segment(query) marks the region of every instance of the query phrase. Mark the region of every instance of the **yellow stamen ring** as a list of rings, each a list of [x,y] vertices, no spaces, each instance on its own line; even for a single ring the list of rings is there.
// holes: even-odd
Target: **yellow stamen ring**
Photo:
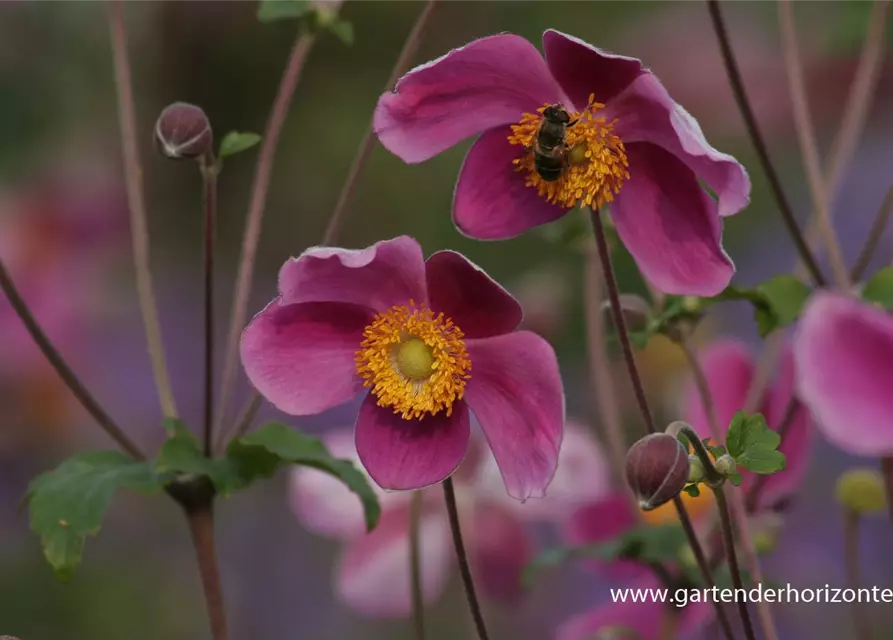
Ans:
[[[450,416],[455,402],[463,397],[465,386],[470,376],[471,362],[464,344],[462,331],[442,313],[435,314],[429,309],[410,300],[409,306],[395,306],[377,315],[364,331],[364,339],[356,356],[357,371],[376,398],[379,406],[390,407],[404,419],[418,419],[444,411]]]
[[[512,133],[508,136],[509,143],[521,146],[526,151],[513,161],[517,171],[526,172],[525,185],[538,189],[538,193],[550,202],[570,209],[576,206],[599,207],[611,202],[629,177],[628,162],[623,142],[613,133],[617,120],[608,123],[605,117],[596,117],[595,113],[606,106],[595,102],[592,94],[589,105],[581,112],[569,113],[572,122],[578,121],[567,129],[567,156],[568,166],[557,180],[545,182],[536,170],[532,148],[543,119],[542,114],[548,104],[538,109],[536,114],[524,113],[519,124],[511,126]]]

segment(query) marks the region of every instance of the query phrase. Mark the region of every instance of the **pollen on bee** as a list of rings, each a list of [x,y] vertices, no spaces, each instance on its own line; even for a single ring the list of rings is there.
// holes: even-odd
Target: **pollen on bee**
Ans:
[[[630,175],[628,169],[628,161],[623,142],[614,132],[616,120],[609,122],[603,117],[596,117],[596,113],[605,106],[594,101],[594,96],[590,95],[590,103],[583,111],[570,113],[570,119],[573,124],[566,129],[565,150],[566,165],[558,179],[546,180],[538,173],[532,148],[543,123],[543,113],[548,104],[538,109],[536,113],[525,113],[518,124],[512,125],[508,139],[511,144],[521,146],[523,152],[512,161],[516,170],[525,174],[525,185],[537,189],[539,194],[550,202],[570,209],[578,205],[599,207],[612,201]]]

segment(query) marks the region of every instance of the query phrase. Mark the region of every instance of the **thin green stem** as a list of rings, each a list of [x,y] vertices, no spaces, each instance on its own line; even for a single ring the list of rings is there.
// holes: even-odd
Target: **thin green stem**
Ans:
[[[844,550],[845,565],[848,587],[858,595],[861,587],[859,548],[858,540],[860,520],[860,515],[857,511],[850,509],[845,509],[843,513]],[[855,640],[871,640],[872,634],[867,612],[861,602],[859,596],[852,603],[853,622],[855,629]]]
[[[442,483],[453,541],[466,596],[474,624],[479,640],[490,640],[476,591],[461,531],[454,486],[452,478],[448,478]]]
[[[420,526],[423,504],[423,493],[419,491],[414,491],[411,499],[409,513],[409,532],[410,576],[413,624],[415,636],[415,640],[425,640],[424,603],[422,584],[422,576],[420,544]]]
[[[17,314],[37,346],[62,380],[85,409],[105,432],[125,451],[137,460],[144,460],[145,456],[137,446],[115,422],[82,383],[40,327],[15,285],[2,260],[0,260],[0,286]]]
[[[707,0],[712,23],[718,39],[723,59],[736,101],[745,123],[748,134],[755,149],[762,167],[766,175],[784,222],[800,256],[816,285],[825,286],[827,282],[801,231],[771,159],[751,106],[731,44],[718,0]]]
[[[162,411],[166,417],[177,418],[177,412],[165,358],[163,341],[153,289],[149,255],[149,238],[146,209],[143,191],[142,170],[139,155],[136,119],[131,75],[123,13],[125,4],[120,0],[114,0],[108,3],[108,14],[122,144],[125,184],[129,207],[136,279],[136,288],[146,333],[147,345]]]
[[[217,166],[212,152],[202,158],[200,167],[203,180],[203,218],[204,236],[203,249],[204,259],[203,263],[204,277],[204,434],[203,440],[205,456],[211,457],[212,451],[213,423],[213,385],[214,307],[214,261],[217,197]]]
[[[714,492],[719,512],[724,545],[734,588],[736,592],[744,589],[742,578],[736,552],[733,533],[734,529],[726,498],[724,485],[714,488]],[[740,615],[747,640],[755,640],[755,635],[746,600],[736,598]]]
[[[614,271],[601,218],[600,209],[591,209],[591,218],[592,226],[614,323],[621,345],[628,373],[632,384],[639,408],[649,433],[657,432],[639,371],[637,367],[619,297],[619,290]],[[715,584],[710,567],[682,500],[677,495],[673,500],[677,513],[695,557],[702,576],[707,586],[712,588]],[[728,640],[734,639],[731,627],[719,602],[714,601],[714,608]]]

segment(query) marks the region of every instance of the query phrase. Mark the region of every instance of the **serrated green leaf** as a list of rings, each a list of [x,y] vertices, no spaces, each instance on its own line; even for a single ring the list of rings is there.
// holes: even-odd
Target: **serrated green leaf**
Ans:
[[[218,154],[218,157],[222,159],[244,151],[256,145],[261,140],[261,136],[255,133],[249,132],[241,132],[233,131],[226,134],[221,142]]]
[[[144,493],[155,493],[162,488],[149,462],[133,460],[122,453],[113,451],[92,451],[73,456],[54,469],[39,476],[30,483],[25,500],[30,510],[30,528],[40,537],[45,556],[61,581],[71,580],[82,559],[86,538],[99,532],[105,513],[116,490],[121,487]]]
[[[893,267],[886,267],[881,269],[877,272],[867,281],[862,289],[861,296],[866,301],[887,310],[893,310]]]
[[[231,492],[231,487],[238,484],[235,478],[236,469],[226,459],[213,459],[205,457],[198,441],[181,421],[167,420],[165,427],[172,435],[161,447],[155,465],[155,472],[163,478],[180,474],[207,475],[220,494],[226,495]]]
[[[301,18],[312,10],[312,6],[309,0],[261,0],[257,15],[258,20],[265,23],[280,20]]]
[[[772,310],[777,322],[773,329],[785,326],[795,321],[799,316],[806,301],[812,292],[809,286],[790,274],[783,274],[775,277],[757,286],[756,289],[767,301]]]
[[[726,438],[726,442],[729,454],[733,457],[740,466],[759,474],[769,474],[784,470],[786,463],[785,455],[776,450],[782,441],[779,434],[768,427],[764,417],[760,414],[749,415],[741,411],[734,415],[730,424]]]
[[[683,487],[683,491],[687,493],[690,497],[695,498],[699,497],[701,494],[698,484],[691,484]]]
[[[233,490],[246,486],[257,479],[272,476],[282,463],[292,463],[315,468],[339,479],[360,498],[364,511],[367,530],[372,530],[376,525],[380,516],[380,507],[375,493],[364,475],[351,461],[334,458],[320,440],[303,434],[286,425],[278,423],[268,423],[257,430],[237,440],[232,441],[228,448],[227,459],[235,468],[231,476],[233,484],[226,489]]]

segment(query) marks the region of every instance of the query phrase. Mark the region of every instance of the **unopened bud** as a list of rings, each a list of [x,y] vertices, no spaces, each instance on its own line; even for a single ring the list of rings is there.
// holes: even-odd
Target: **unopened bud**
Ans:
[[[690,455],[689,458],[690,467],[688,479],[688,483],[698,483],[703,481],[706,475],[704,466],[700,459],[697,455]]]
[[[728,454],[724,454],[714,461],[714,468],[721,474],[727,477],[737,472],[737,464],[734,458]]]
[[[875,513],[884,510],[886,506],[886,500],[883,479],[878,471],[868,468],[859,468],[845,471],[838,479],[835,492],[838,502],[846,508],[861,514]]]
[[[646,301],[639,296],[632,294],[621,294],[619,298],[621,311],[623,315],[627,328],[631,332],[635,332],[644,331],[650,323],[652,318],[650,307]],[[602,309],[606,316],[608,321],[613,324],[613,316],[610,301],[605,301],[602,305]]]
[[[207,117],[203,110],[197,106],[181,102],[177,102],[166,107],[159,116],[155,126],[155,138],[159,151],[165,156],[172,159],[190,159],[199,157],[212,150],[213,134]]]
[[[641,509],[646,511],[654,509],[676,497],[687,483],[690,472],[690,466],[688,454],[680,441],[674,437],[665,433],[649,434],[638,441],[629,449],[626,459],[626,474],[628,483],[635,494]]]
[[[771,532],[767,531],[759,531],[752,536],[755,552],[760,555],[765,555],[774,551],[777,545],[777,540],[778,536]]]

